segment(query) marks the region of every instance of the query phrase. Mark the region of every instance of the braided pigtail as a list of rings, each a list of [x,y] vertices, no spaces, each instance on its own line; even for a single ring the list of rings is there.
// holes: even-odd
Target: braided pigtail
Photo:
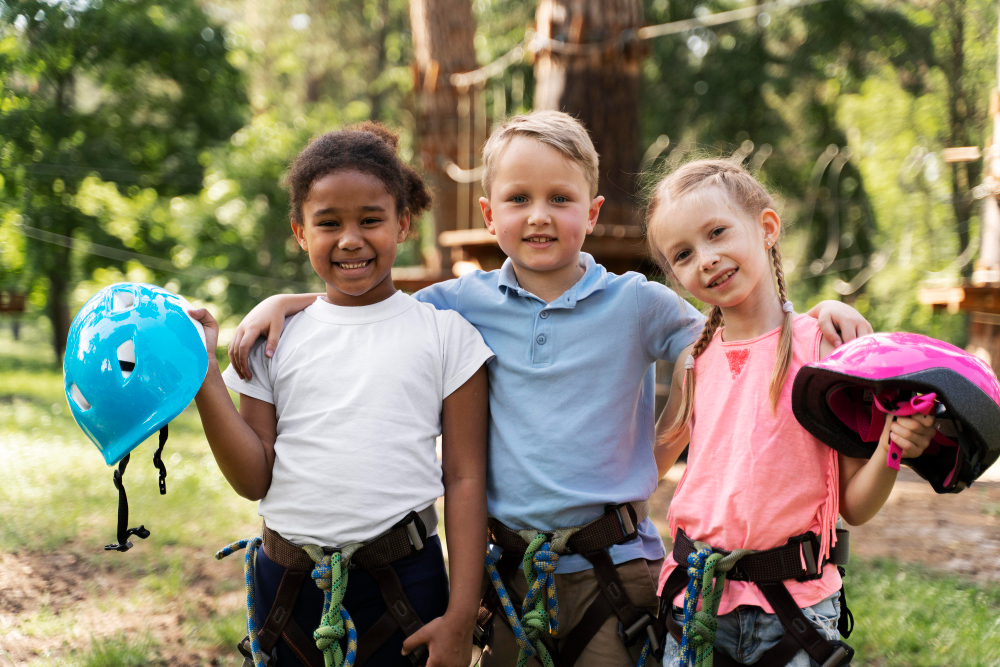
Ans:
[[[662,438],[663,441],[669,441],[675,437],[688,426],[693,410],[695,376],[693,361],[705,351],[712,340],[716,332],[723,322],[722,312],[720,306],[713,306],[709,314],[705,325],[690,354],[690,360],[685,371],[681,402],[677,415]]]
[[[778,296],[783,308],[783,317],[769,392],[770,403],[773,411],[775,410],[788,374],[792,358],[793,326],[794,312],[787,298],[787,290],[782,265],[781,253],[776,241],[771,249],[771,257],[776,277]]]

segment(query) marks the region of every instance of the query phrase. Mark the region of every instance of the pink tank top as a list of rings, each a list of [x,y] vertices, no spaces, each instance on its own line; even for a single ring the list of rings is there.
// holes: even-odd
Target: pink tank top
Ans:
[[[789,537],[812,531],[821,537],[821,554],[826,557],[834,539],[839,510],[839,470],[837,453],[806,432],[794,418],[791,406],[791,390],[795,374],[802,365],[819,359],[821,333],[816,319],[803,315],[794,317],[792,362],[775,412],[771,411],[769,393],[780,328],[750,340],[723,342],[721,328],[695,364],[695,398],[687,466],[672,499],[667,517],[672,537],[680,527],[691,538],[725,550],[743,548],[762,550],[784,545]],[[835,566],[828,563],[821,579],[803,582],[787,581],[786,586],[800,607],[814,605],[841,588],[841,578]],[[727,580],[718,613],[725,614],[744,604],[774,612],[753,583]],[[660,574],[660,590],[677,564],[669,553]],[[683,593],[674,602],[683,605]]]

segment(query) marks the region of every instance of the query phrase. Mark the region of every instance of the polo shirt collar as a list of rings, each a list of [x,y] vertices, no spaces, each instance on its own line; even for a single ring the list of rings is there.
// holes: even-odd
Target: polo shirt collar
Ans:
[[[581,252],[579,264],[585,271],[584,275],[565,293],[550,305],[573,308],[577,302],[598,291],[605,289],[607,285],[607,271],[602,265],[598,264],[590,254]],[[507,258],[498,273],[498,289],[509,295],[513,293],[520,296],[527,296],[531,294],[519,286],[514,270],[512,260]]]

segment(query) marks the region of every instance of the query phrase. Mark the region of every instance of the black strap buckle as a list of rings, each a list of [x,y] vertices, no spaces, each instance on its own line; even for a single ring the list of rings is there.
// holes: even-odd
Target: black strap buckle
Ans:
[[[804,574],[796,577],[796,581],[804,581],[820,579],[823,575],[822,568],[822,564],[819,560],[820,546],[819,538],[811,531],[800,535],[789,538],[788,544],[799,544],[806,564],[806,570]]]
[[[650,640],[651,649],[655,652],[660,649],[660,639],[656,636],[655,619],[649,612],[644,612],[642,616],[626,629],[621,621],[618,622],[618,635],[623,644],[627,647],[633,646],[637,641],[647,638]]]
[[[427,532],[426,527],[416,511],[411,511],[399,522],[392,529],[404,528],[414,549],[415,553],[420,552],[426,547]]]
[[[237,645],[237,648],[241,655],[248,660],[253,666],[253,657],[251,649],[251,645],[249,636],[245,636]],[[265,667],[274,667],[277,662],[277,645],[272,650],[270,654],[264,654],[264,659],[263,663]]]
[[[831,642],[835,647],[834,651],[826,661],[820,667],[844,667],[850,664],[853,658],[855,653],[854,649],[840,640]]]
[[[606,513],[616,513],[620,522],[624,536],[620,544],[638,537],[638,518],[634,506],[630,503],[622,503],[617,505],[610,505],[606,506]]]

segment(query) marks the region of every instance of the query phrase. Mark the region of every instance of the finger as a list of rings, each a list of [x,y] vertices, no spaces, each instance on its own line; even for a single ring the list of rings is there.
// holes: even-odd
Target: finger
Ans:
[[[858,326],[857,330],[857,334],[859,337],[873,334],[874,332],[872,325],[865,319],[862,319],[862,323]]]
[[[265,347],[265,353],[268,358],[272,357],[274,353],[284,325],[284,318],[277,318],[277,320],[270,325],[268,335]]]
[[[427,625],[424,625],[415,632],[404,639],[402,647],[402,654],[406,655],[418,646],[422,644],[427,644],[432,636]]]
[[[823,335],[826,340],[835,347],[839,346],[843,341],[832,320],[824,319],[820,319],[819,324]]]
[[[845,322],[841,328],[841,337],[845,343],[853,340],[858,337],[857,329],[855,323],[851,322]]]
[[[245,335],[241,340],[239,348],[239,353],[240,365],[243,369],[244,374],[247,380],[251,379],[252,375],[250,371],[249,360],[249,355],[252,347],[256,339],[251,339],[250,335]]]
[[[241,347],[245,339],[244,332],[237,330],[231,345],[230,359],[241,379],[246,380],[250,380],[249,375],[245,365],[241,357]]]
[[[904,437],[893,435],[892,440],[900,449],[902,453],[902,458],[915,458],[921,456],[928,445],[913,441]]]
[[[899,417],[892,427],[893,433],[906,438],[914,442],[929,442],[933,436],[933,432],[929,427],[922,424],[917,420],[909,417]]]
[[[227,353],[231,367],[235,370],[241,379],[245,379],[243,375],[242,370],[239,365],[238,352],[238,345],[240,338],[240,331],[237,329],[230,341],[227,349]]]
[[[933,427],[936,419],[933,415],[925,415],[920,413],[916,413],[911,417],[914,419],[922,426],[926,428]]]

